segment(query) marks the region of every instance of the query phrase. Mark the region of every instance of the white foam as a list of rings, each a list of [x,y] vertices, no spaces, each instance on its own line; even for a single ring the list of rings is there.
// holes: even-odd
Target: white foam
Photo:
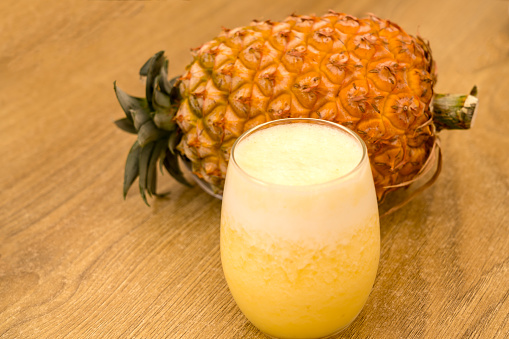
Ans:
[[[235,159],[239,166],[228,166],[228,170],[223,198],[223,217],[230,219],[230,227],[263,234],[269,247],[271,241],[278,242],[282,239],[317,246],[335,242],[340,238],[346,241],[378,211],[374,186],[368,156],[362,158],[362,147],[354,137],[330,127],[296,123],[279,126],[257,131],[236,146]],[[351,173],[343,179],[332,180],[346,173]],[[275,183],[279,185],[260,184],[260,181]],[[351,170],[362,162],[356,170]]]
[[[293,124],[280,125],[258,131],[240,142],[237,146],[235,152],[235,159],[240,168],[253,177],[266,182],[284,185],[308,185],[326,182],[345,175],[358,165],[362,157],[362,147],[354,138],[341,130],[322,125],[303,123],[295,123]]]

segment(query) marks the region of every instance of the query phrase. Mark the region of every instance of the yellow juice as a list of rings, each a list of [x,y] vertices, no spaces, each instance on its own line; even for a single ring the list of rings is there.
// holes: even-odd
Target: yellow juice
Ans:
[[[347,326],[358,314],[366,302],[376,275],[380,250],[378,210],[369,163],[361,144],[350,134],[323,124],[311,124],[303,122],[279,125],[260,130],[239,141],[234,149],[228,170],[223,200],[221,223],[221,256],[224,273],[231,292],[240,309],[253,324],[266,334],[280,338],[318,338],[332,334]]]

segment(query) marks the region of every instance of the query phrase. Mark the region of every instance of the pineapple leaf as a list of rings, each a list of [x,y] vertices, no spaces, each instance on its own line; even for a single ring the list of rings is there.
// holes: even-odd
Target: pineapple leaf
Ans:
[[[132,120],[131,120],[127,118],[123,118],[115,121],[114,122],[117,126],[118,127],[124,131],[125,131],[132,134],[137,134],[136,128],[135,128],[133,123]]]
[[[162,176],[164,173],[163,169],[164,167],[164,159],[166,155],[166,152],[167,148],[163,148],[160,153],[158,157],[159,157],[159,170]]]
[[[167,62],[164,68],[163,66],[160,71],[158,84],[159,82],[159,87],[161,90],[163,92],[168,95],[170,94],[173,86],[168,80],[167,77],[168,77],[167,72]]]
[[[134,128],[135,126],[136,130],[140,130],[142,125],[151,120],[151,113],[146,108],[144,109],[131,109],[130,111],[133,118]]]
[[[143,200],[148,207],[150,207],[150,205],[147,200],[146,196],[145,191],[141,186],[139,186],[140,194]]]
[[[163,163],[165,167],[171,176],[179,182],[184,185],[189,186],[187,187],[192,187],[192,186],[184,177],[179,165],[178,161],[178,157],[172,154],[170,153],[172,152],[166,151],[166,156]]]
[[[153,97],[152,101],[155,108],[164,108],[168,109],[170,106],[170,99],[169,95],[166,94],[156,88],[153,93]]]
[[[173,119],[176,113],[176,109],[166,110],[164,110],[158,109],[155,113],[153,120],[156,126],[160,129],[167,131],[171,131],[175,130],[177,126],[174,120]]]
[[[150,63],[154,57],[153,55],[152,57],[147,60],[142,67],[141,67],[139,72],[140,76],[142,76],[146,77],[149,71]],[[165,51],[161,51],[155,54],[156,55],[160,53],[164,52]]]
[[[168,148],[173,155],[176,155],[176,148],[181,139],[182,134],[177,131],[179,130],[177,130],[170,135],[168,142]]]
[[[155,142],[151,142],[141,148],[141,151],[139,155],[139,184],[140,192],[145,203],[149,206],[145,193],[147,190],[150,196],[151,194],[150,190],[147,187],[147,181],[149,166],[150,159],[152,155],[153,151],[155,147]]]
[[[140,76],[142,76],[146,77],[148,73],[150,61],[152,60],[152,57],[146,61],[142,67],[141,67],[139,72]]]
[[[122,130],[139,135],[130,152],[126,164],[124,183],[124,199],[134,181],[138,178],[140,194],[146,204],[150,206],[147,200],[147,196],[163,196],[157,194],[157,164],[159,160],[159,169],[163,175],[163,166],[179,182],[187,186],[191,186],[184,176],[179,166],[178,154],[176,147],[182,136],[174,119],[181,99],[179,88],[180,76],[168,81],[168,62],[162,50],[151,57],[140,69],[140,75],[146,77],[146,98],[139,98],[128,95],[114,84],[114,89],[118,100],[127,117],[114,122]]]
[[[161,154],[167,146],[167,139],[159,139],[156,143],[148,165],[147,176],[147,186],[149,194],[157,195],[156,191],[157,189],[157,170],[156,166]]]
[[[149,61],[148,68],[146,75],[146,98],[148,102],[149,107],[154,110],[152,99],[153,99],[153,93],[157,78],[160,72],[160,69],[164,66],[165,62],[164,52],[160,51],[153,56]]]
[[[123,194],[124,199],[125,199],[128,191],[139,174],[139,160],[141,148],[136,140],[131,148],[127,158],[124,175]]]
[[[162,130],[157,128],[153,121],[151,120],[148,121],[142,125],[138,131],[138,140],[139,144],[143,147],[150,143],[155,141],[165,136],[166,133]]]
[[[129,95],[116,86],[116,82],[114,82],[114,90],[116,94],[117,99],[119,102],[126,116],[129,120],[133,121],[132,111],[145,110],[148,108],[147,100],[143,98],[134,97]]]
[[[168,93],[170,97],[170,100],[172,104],[177,103],[181,100],[180,93],[178,86],[179,76],[176,77],[172,78],[169,82],[169,86],[171,87],[170,91]]]

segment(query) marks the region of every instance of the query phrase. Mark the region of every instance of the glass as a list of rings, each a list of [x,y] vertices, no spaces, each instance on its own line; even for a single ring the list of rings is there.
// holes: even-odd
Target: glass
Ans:
[[[374,185],[365,144],[359,136],[341,125],[322,120],[297,118],[276,120],[257,126],[238,138],[231,151],[222,203],[220,244],[222,265],[226,280],[237,305],[252,324],[269,336],[279,338],[319,338],[331,335],[347,327],[361,311],[372,288],[378,267],[380,248],[380,238],[378,208]],[[261,131],[289,124],[310,124],[328,127],[346,136],[358,146],[358,160],[347,173],[323,182],[308,184],[282,184],[254,176],[237,161],[243,151],[239,146],[249,137]],[[271,152],[287,152],[285,145],[275,145]]]

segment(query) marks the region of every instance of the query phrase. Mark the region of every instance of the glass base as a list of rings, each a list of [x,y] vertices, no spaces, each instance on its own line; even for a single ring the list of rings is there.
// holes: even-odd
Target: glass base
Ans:
[[[339,329],[331,334],[325,335],[327,336],[308,338],[298,338],[282,337],[278,337],[272,336],[266,333],[261,331],[265,336],[271,339],[331,339],[339,334],[350,326],[357,317],[357,315],[352,321],[345,326]]]
[[[309,338],[298,338],[301,339],[331,339],[336,336],[348,327],[348,325],[343,328],[331,334],[327,335],[323,337]],[[272,336],[262,332],[265,336],[271,339],[294,339],[292,338],[281,338]]]

